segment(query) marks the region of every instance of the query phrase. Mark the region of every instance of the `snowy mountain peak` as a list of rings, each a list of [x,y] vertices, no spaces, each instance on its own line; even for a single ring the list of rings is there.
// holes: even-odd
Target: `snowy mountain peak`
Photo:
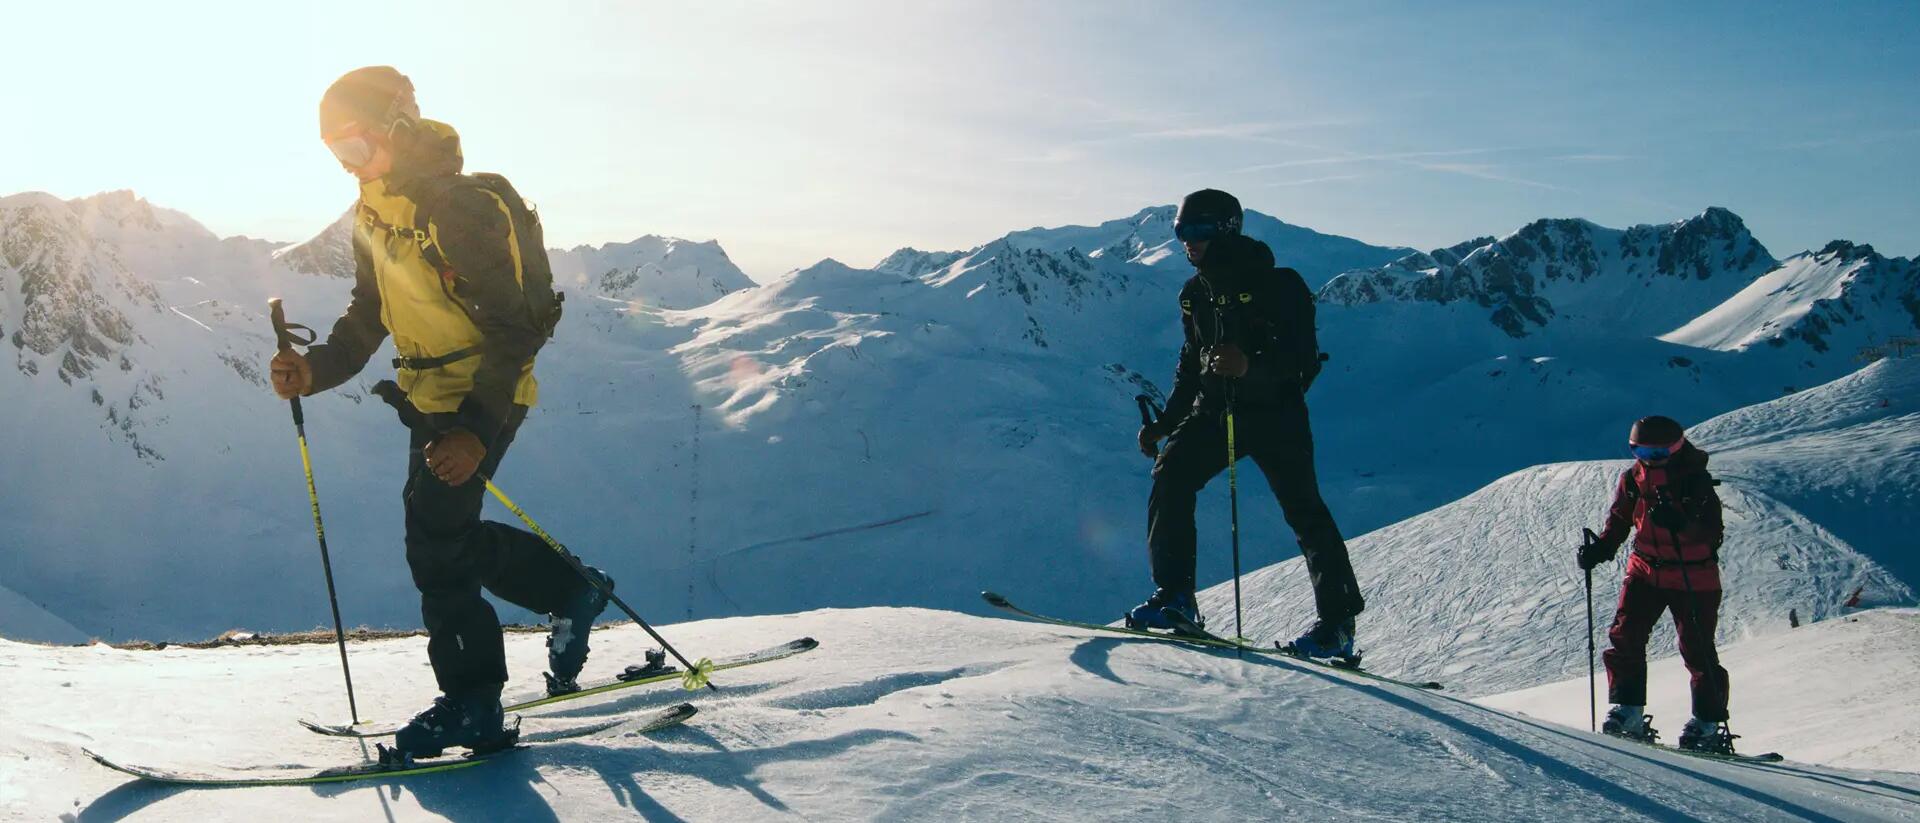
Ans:
[[[1512,338],[1526,337],[1547,328],[1556,317],[1620,324],[1649,335],[1670,329],[1725,299],[1773,264],[1772,258],[1734,213],[1715,206],[1694,217],[1672,223],[1614,230],[1577,218],[1535,220],[1497,241],[1483,238],[1422,254],[1411,254],[1378,268],[1346,272],[1327,284],[1318,297],[1324,304],[1349,306],[1383,302],[1466,303],[1486,308],[1488,321]]]
[[[157,310],[162,306],[153,286],[135,277],[90,229],[86,207],[37,192],[0,199],[0,299],[4,299],[0,330],[16,351],[16,370],[31,377],[51,367],[65,383],[89,376],[103,363],[111,362],[138,337],[128,312]]]
[[[1662,340],[1724,351],[1745,351],[1765,342],[1791,368],[1816,370],[1823,375],[1850,365],[1855,354],[1870,354],[1893,338],[1920,334],[1920,264],[1908,258],[1885,258],[1868,245],[1835,240],[1816,252],[1805,252],[1786,259],[1718,306],[1662,336]]]
[[[967,254],[965,251],[922,251],[909,247],[903,247],[889,255],[873,267],[874,271],[896,274],[905,277],[919,277],[946,267]]]

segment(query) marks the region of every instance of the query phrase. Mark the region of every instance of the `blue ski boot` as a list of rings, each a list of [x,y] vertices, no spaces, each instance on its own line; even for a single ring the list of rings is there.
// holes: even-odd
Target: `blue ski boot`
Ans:
[[[1357,665],[1359,658],[1354,651],[1354,621],[1351,617],[1338,621],[1320,620],[1308,631],[1282,649],[1303,657],[1318,659],[1333,659],[1351,665]]]
[[[465,747],[475,754],[483,754],[514,746],[518,741],[519,725],[506,726],[500,697],[502,684],[492,684],[475,688],[457,695],[443,695],[436,698],[431,706],[418,714],[396,734],[393,747],[379,746],[379,762],[392,765],[405,765],[417,758],[439,757],[449,747]]]
[[[1195,597],[1192,592],[1175,592],[1161,587],[1142,604],[1129,611],[1125,617],[1125,624],[1128,628],[1143,630],[1150,629],[1173,630],[1178,627],[1163,614],[1163,610],[1174,610],[1179,612],[1197,625],[1204,626],[1204,622],[1198,612]]]
[[[595,619],[604,611],[609,599],[600,586],[588,584],[557,611],[551,614],[551,632],[548,640],[549,670],[545,675],[548,696],[558,696],[579,691],[577,678],[586,660],[589,649],[589,635]],[[614,588],[614,580],[594,567],[585,567],[586,571],[609,592]]]

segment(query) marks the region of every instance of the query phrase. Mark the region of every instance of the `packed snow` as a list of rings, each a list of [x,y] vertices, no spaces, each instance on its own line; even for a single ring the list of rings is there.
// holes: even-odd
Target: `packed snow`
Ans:
[[[300,716],[345,720],[337,660],[329,644],[125,652],[101,646],[56,648],[0,642],[10,699],[0,706],[0,810],[22,820],[392,819],[653,820],[1119,820],[1151,817],[1203,820],[1910,820],[1920,807],[1920,776],[1796,764],[1754,766],[1701,761],[1485,708],[1447,696],[1357,681],[1303,664],[935,611],[879,608],[706,621],[664,628],[669,638],[693,654],[718,655],[812,635],[822,646],[800,657],[716,675],[722,692],[698,696],[664,685],[561,707],[523,720],[529,737],[617,719],[621,713],[691,699],[701,712],[684,726],[643,737],[621,726],[528,749],[466,771],[314,788],[184,789],[144,784],[88,761],[83,745],[129,762],[175,767],[335,765],[360,761],[370,746],[311,734],[293,722]],[[356,644],[353,661],[364,715],[402,717],[432,696],[421,637]],[[610,669],[648,646],[643,634],[629,626],[599,632],[589,670]],[[541,637],[513,634],[508,657],[522,689],[541,663]]]
[[[1729,670],[1730,728],[1743,737],[1735,742],[1738,750],[1752,753],[1778,751],[1800,761],[1854,768],[1913,771],[1920,762],[1920,633],[1920,611],[1875,608],[1736,643],[1720,648],[1722,665]],[[1480,703],[1583,729],[1591,725],[1584,677],[1479,699]],[[1665,741],[1676,739],[1690,712],[1688,674],[1678,658],[1670,656],[1649,666],[1648,707]],[[1602,716],[1608,708],[1604,668],[1597,665],[1595,698]],[[1672,646],[1670,630],[1659,642]],[[1598,648],[1605,649],[1608,641],[1601,635]]]

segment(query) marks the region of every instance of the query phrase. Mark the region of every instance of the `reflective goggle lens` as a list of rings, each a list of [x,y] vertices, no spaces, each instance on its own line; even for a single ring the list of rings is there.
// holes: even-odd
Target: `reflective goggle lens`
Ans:
[[[374,158],[374,146],[363,134],[326,141],[327,147],[344,166],[355,169],[365,166]]]
[[[1630,451],[1636,458],[1649,461],[1667,459],[1680,449],[1681,443],[1675,443],[1666,445],[1654,445],[1630,444]]]
[[[1206,242],[1216,238],[1223,233],[1220,225],[1213,223],[1190,222],[1188,223],[1176,223],[1174,230],[1176,237],[1183,242]]]

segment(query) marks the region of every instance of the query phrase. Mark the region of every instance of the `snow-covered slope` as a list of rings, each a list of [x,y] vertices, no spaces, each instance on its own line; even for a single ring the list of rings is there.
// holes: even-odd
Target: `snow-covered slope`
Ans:
[[[1920,264],[1908,258],[1885,258],[1870,247],[1836,240],[1817,252],[1806,252],[1790,257],[1718,306],[1661,337],[1675,343],[1728,351],[1749,351],[1776,363],[1783,380],[1829,378],[1852,368],[1863,348],[1885,348],[1890,339],[1920,336]]]
[[[32,601],[0,585],[0,637],[49,643],[76,644],[88,641],[87,635]]]
[[[1729,670],[1731,727],[1743,737],[1735,744],[1745,752],[1781,751],[1803,761],[1855,768],[1913,770],[1920,761],[1920,678],[1920,614],[1910,610],[1876,609],[1732,644],[1720,650],[1722,665]],[[1483,704],[1583,729],[1590,727],[1586,678],[1581,678],[1479,699]],[[1667,740],[1675,739],[1690,712],[1688,675],[1680,659],[1670,657],[1649,666],[1648,709]],[[1608,705],[1603,670],[1596,676],[1596,697],[1601,713]],[[1673,645],[1672,629],[1663,627],[1653,642],[1662,646]]]
[[[1495,711],[1440,695],[1357,683],[1317,668],[924,610],[867,609],[710,621],[664,628],[669,637],[694,654],[724,654],[811,634],[822,646],[806,656],[715,676],[721,692],[693,695],[666,688],[580,703],[524,721],[528,737],[617,718],[624,711],[691,699],[702,712],[685,726],[645,738],[625,726],[530,749],[464,772],[329,787],[208,791],[143,786],[85,760],[78,749],[89,745],[126,760],[181,766],[229,763],[328,765],[361,760],[371,747],[306,733],[293,718],[344,713],[333,648],[323,645],[134,652],[95,647],[53,649],[0,642],[9,699],[0,703],[0,808],[19,819],[206,819],[821,820],[1490,820],[1911,820],[1920,783],[1914,775],[1790,764],[1750,767],[1695,760]],[[356,644],[354,658],[363,713],[384,719],[424,706],[434,687],[422,666],[422,638]],[[590,668],[607,669],[645,648],[644,634],[624,626],[599,635]],[[522,685],[545,652],[537,635],[511,636],[509,658]],[[140,706],[138,711],[100,711],[102,705]]]
[[[1692,218],[1665,225],[1640,225],[1624,230],[1608,229],[1580,219],[1538,220],[1499,240],[1485,238],[1428,253],[1415,253],[1380,268],[1344,273],[1319,292],[1322,303],[1348,305],[1386,302],[1461,303],[1477,307],[1478,313],[1505,333],[1519,339],[1549,329],[1633,337],[1650,336],[1670,330],[1740,291],[1775,262],[1734,213],[1716,206]]]
[[[1857,589],[1866,605],[1913,604],[1911,535],[1920,485],[1920,411],[1912,408],[1920,375],[1920,360],[1889,360],[1836,383],[1707,421],[1693,429],[1694,440],[1712,452],[1729,531],[1721,553],[1726,595],[1719,635],[1728,640],[1785,631],[1790,608],[1807,621],[1832,617]],[[1599,528],[1624,460],[1544,465],[1514,473],[1456,502],[1360,537],[1351,543],[1354,567],[1370,603],[1359,623],[1372,667],[1437,679],[1470,694],[1489,694],[1571,676],[1583,670],[1585,613],[1582,575],[1572,561],[1583,528]],[[1313,619],[1312,599],[1304,565],[1297,559],[1253,571],[1243,581],[1249,637],[1290,638]],[[1596,610],[1602,626],[1610,619],[1623,559],[1595,570]],[[1230,583],[1203,592],[1202,607],[1217,629],[1230,632],[1233,612]],[[1224,525],[1205,531],[1204,550],[1223,554]],[[1902,405],[1878,405],[1889,392],[1902,399]]]

